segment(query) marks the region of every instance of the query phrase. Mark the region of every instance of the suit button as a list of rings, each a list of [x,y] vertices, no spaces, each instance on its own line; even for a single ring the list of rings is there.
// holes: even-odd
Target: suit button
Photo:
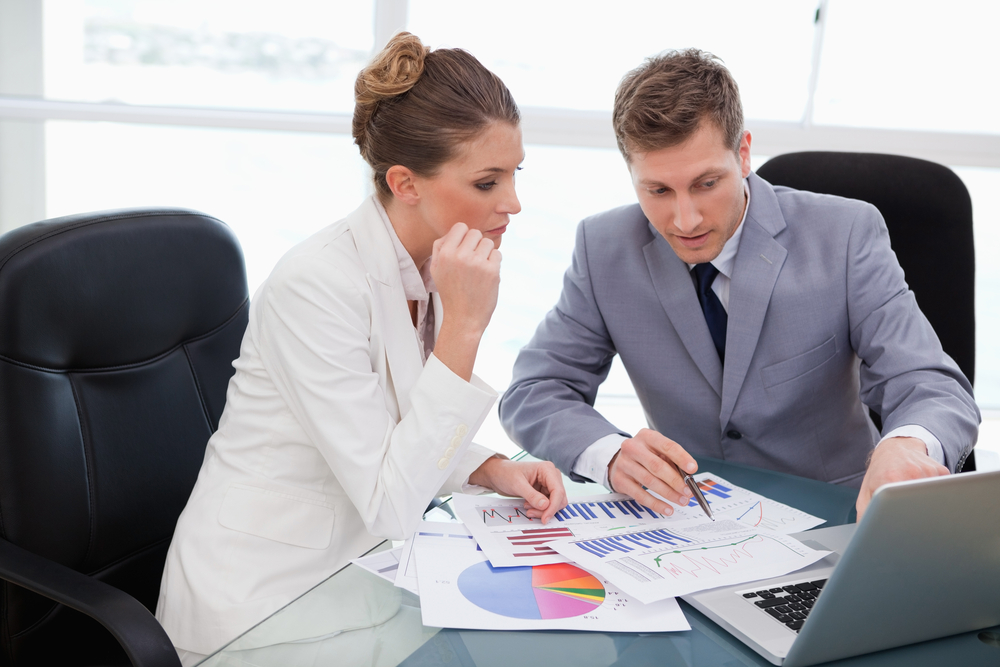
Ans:
[[[468,434],[468,428],[466,424],[461,424],[456,428],[455,433],[458,438],[464,438],[464,436]]]
[[[732,429],[726,432],[726,436],[734,440],[738,440],[742,438],[742,434],[736,430]]]
[[[445,470],[448,466],[450,461],[450,457],[445,457],[441,458],[438,462],[437,467],[441,470]]]
[[[456,449],[455,447],[450,447],[445,451],[444,456],[449,459],[455,455]]]
[[[452,448],[458,448],[462,443],[462,437],[457,435],[456,436],[452,438],[450,444]]]

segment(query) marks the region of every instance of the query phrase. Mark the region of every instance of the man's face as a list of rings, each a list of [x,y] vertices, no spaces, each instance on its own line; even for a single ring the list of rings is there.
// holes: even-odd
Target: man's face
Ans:
[[[703,121],[693,135],[682,144],[645,153],[632,153],[629,169],[640,206],[653,227],[664,237],[681,260],[690,264],[706,263],[717,257],[740,223],[746,203],[743,180],[750,172],[750,135],[745,131],[738,154],[724,144],[721,130],[713,122]]]

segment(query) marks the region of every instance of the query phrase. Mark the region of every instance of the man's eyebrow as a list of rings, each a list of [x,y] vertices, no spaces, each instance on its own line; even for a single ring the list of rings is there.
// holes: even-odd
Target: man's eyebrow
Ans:
[[[706,170],[691,180],[691,183],[697,183],[711,176],[720,177],[727,171],[723,168],[711,168]],[[660,181],[655,179],[644,179],[639,181],[639,184],[645,186],[654,186],[671,187]]]
[[[692,183],[696,183],[705,179],[710,176],[716,176],[716,177],[724,175],[727,169],[721,168],[710,168],[700,174],[692,180]]]

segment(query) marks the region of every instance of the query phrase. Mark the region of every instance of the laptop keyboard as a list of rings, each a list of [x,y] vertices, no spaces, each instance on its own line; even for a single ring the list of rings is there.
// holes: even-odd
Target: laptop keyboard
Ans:
[[[827,580],[806,581],[768,589],[737,593],[768,615],[797,633],[801,628]]]

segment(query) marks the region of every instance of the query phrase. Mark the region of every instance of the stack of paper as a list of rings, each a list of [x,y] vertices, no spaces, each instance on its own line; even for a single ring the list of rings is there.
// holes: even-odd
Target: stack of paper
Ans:
[[[522,499],[455,495],[452,505],[462,523],[427,522],[401,547],[353,562],[421,596],[422,620],[427,626],[479,629],[565,629],[610,632],[652,632],[690,629],[674,598],[691,592],[782,575],[814,563],[829,552],[815,551],[786,535],[820,525],[823,520],[731,484],[711,473],[695,475],[717,518],[711,522],[694,502],[669,516],[662,515],[619,493],[576,498],[545,525],[526,516]]]

